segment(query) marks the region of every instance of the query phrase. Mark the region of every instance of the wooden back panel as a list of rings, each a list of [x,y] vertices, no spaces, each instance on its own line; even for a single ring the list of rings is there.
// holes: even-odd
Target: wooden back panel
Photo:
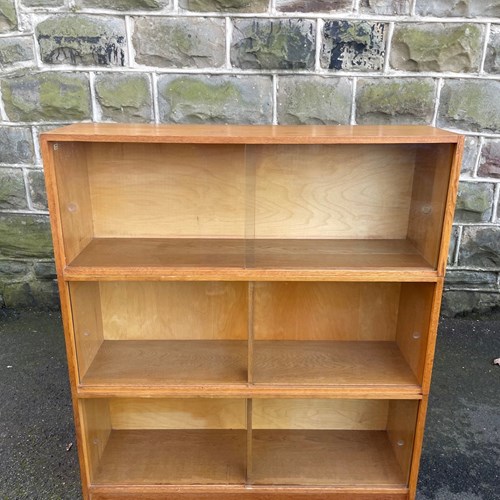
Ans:
[[[63,237],[66,262],[71,262],[91,240],[94,235],[92,211],[87,164],[87,146],[80,143],[63,143],[52,146],[56,148],[53,155],[56,179],[59,206]]]
[[[206,145],[112,144],[88,144],[88,163],[91,195],[94,212],[94,227],[96,237],[214,237],[241,238],[245,236],[246,195],[244,146]]]
[[[255,284],[253,318],[254,340],[395,340],[400,285],[398,283],[284,282],[260,282]]]
[[[241,282],[101,282],[100,287],[103,322],[103,334],[105,340],[195,340],[199,339],[242,340],[247,339],[247,306],[246,283]]]
[[[321,146],[302,145],[298,146],[247,146],[247,159],[250,171],[255,170],[255,238],[329,238],[342,239],[359,238],[382,239],[406,239],[414,165],[414,147],[397,145],[374,146],[370,145],[353,145]]]

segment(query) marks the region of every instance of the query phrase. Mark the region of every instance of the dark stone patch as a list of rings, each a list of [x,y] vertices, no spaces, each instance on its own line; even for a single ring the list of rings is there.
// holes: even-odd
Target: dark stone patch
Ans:
[[[13,164],[29,164],[34,161],[34,157],[32,136],[29,128],[21,127],[0,127],[0,163]]]
[[[491,217],[494,192],[494,185],[487,183],[481,183],[461,182],[459,186],[458,193],[455,216],[455,221],[460,222],[482,222],[489,221]]]
[[[351,10],[352,6],[352,0],[313,0],[309,1],[295,0],[276,0],[276,10],[283,12],[334,12]]]
[[[322,48],[321,59],[322,67],[335,70],[374,71],[378,71],[383,69],[385,54],[385,38],[386,24],[382,23],[362,21],[329,21],[324,24],[323,33],[324,40]]]
[[[483,177],[500,178],[500,140],[496,139],[485,139],[481,153],[481,157],[479,162],[478,175]]]
[[[446,275],[445,283],[446,289],[469,288],[496,288],[498,274],[493,272],[472,271],[454,270],[449,270]]]
[[[500,269],[500,227],[494,226],[488,227],[464,227],[459,253],[459,258],[458,262],[460,266],[469,266],[484,269]]]

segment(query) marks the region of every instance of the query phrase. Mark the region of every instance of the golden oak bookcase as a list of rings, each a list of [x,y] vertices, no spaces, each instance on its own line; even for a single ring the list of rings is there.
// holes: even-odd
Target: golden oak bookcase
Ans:
[[[441,296],[463,144],[460,135],[424,126],[197,126],[76,124],[41,135],[65,333],[84,497],[94,499],[311,499],[412,499],[415,493]]]

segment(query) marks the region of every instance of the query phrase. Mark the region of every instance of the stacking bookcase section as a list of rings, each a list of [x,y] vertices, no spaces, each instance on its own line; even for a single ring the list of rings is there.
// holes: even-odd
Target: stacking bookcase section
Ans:
[[[274,279],[285,275],[290,279],[331,279],[339,276],[361,281],[363,271],[381,279],[431,281],[436,279],[446,203],[456,145],[444,133],[427,144],[420,144],[411,134],[404,138],[405,144],[391,143],[390,136],[364,137],[364,143],[350,144],[352,137],[323,137],[336,144],[295,144],[298,138],[284,136],[273,138],[279,144],[168,144],[128,142],[119,142],[111,135],[94,140],[89,135],[72,142],[66,135],[49,154],[57,187],[57,204],[64,241],[64,272],[67,279],[111,279],[125,276],[131,279],[210,279],[223,273],[236,279]],[[224,137],[214,137],[213,142],[223,141]]]
[[[293,485],[371,488],[395,488],[406,489],[410,469],[418,405],[417,401],[392,400],[312,399],[253,399],[252,404],[252,463],[251,482],[256,485]]]
[[[69,284],[73,313],[73,321],[80,382],[84,386],[124,388],[129,387],[235,385],[247,384],[247,285],[243,282],[73,282]]]
[[[329,386],[368,391],[385,390],[402,395],[420,395],[423,381],[425,357],[428,346],[428,329],[435,293],[435,283],[400,283],[282,282],[258,282],[253,287],[253,381],[256,385]]]
[[[87,399],[80,402],[80,415],[84,432],[84,453],[90,465],[89,480],[91,486],[146,485],[244,484],[246,480],[247,442],[246,419],[246,401],[242,399],[130,399],[114,398],[110,399]]]
[[[451,132],[420,126],[212,126],[88,124],[73,125],[43,134],[41,142],[77,432],[84,500],[247,500],[414,500],[445,269],[464,139]]]

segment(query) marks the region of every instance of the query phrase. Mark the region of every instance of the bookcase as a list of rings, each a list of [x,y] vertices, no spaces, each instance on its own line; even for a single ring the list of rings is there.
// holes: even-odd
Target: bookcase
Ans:
[[[440,304],[464,138],[456,134],[425,126],[264,126],[75,124],[43,134],[41,140],[66,341],[84,498],[95,499],[191,500],[252,498],[264,500],[307,499],[413,499],[415,494]]]

